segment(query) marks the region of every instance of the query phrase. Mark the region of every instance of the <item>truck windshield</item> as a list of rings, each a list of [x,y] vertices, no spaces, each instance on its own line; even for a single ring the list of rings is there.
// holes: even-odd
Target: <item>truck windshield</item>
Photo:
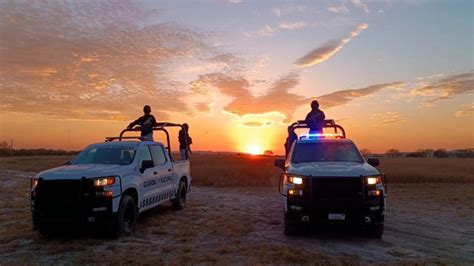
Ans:
[[[72,164],[111,164],[126,165],[131,164],[135,155],[135,149],[131,147],[91,147],[81,152],[72,162]]]
[[[349,142],[300,142],[295,145],[294,150],[292,156],[292,163],[318,162],[354,162],[363,163],[363,160],[360,154],[354,144]]]

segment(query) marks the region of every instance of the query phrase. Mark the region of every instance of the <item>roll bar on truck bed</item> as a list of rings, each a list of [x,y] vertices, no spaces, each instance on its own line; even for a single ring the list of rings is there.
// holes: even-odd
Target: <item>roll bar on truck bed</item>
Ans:
[[[161,131],[165,133],[167,142],[166,145],[169,155],[170,158],[173,159],[171,151],[171,146],[169,133],[167,129],[165,128],[170,127],[178,127],[183,130],[184,130],[184,128],[183,124],[172,123],[168,122],[161,122],[156,124],[158,125],[154,127],[153,126],[153,131]],[[120,141],[128,139],[142,140],[142,136],[128,136],[130,137],[122,136],[127,132],[141,132],[141,127],[137,127],[131,128],[127,128],[121,131],[120,135],[117,137],[106,137],[105,141],[107,142],[116,141]],[[186,149],[186,158],[189,158],[188,149]],[[187,139],[186,137],[185,139],[185,143],[186,147],[188,146]]]
[[[346,134],[344,128],[336,123],[335,121],[331,119],[326,119],[322,124],[322,129],[329,128],[333,129],[334,131],[334,135],[336,135],[341,138],[345,139],[346,138]],[[309,128],[305,120],[299,120],[290,125],[294,133],[295,128],[296,129],[301,128]]]

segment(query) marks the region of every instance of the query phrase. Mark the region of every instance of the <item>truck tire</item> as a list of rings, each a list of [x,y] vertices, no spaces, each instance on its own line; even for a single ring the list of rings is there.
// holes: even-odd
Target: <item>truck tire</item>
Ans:
[[[117,238],[123,236],[127,236],[131,235],[134,231],[136,227],[136,221],[138,216],[136,203],[132,197],[128,195],[124,195],[121,199],[116,219],[114,219],[111,232],[111,236]]]
[[[284,235],[287,236],[292,236],[299,235],[300,233],[300,227],[299,229],[296,223],[288,221],[288,220],[285,216],[284,221]]]
[[[42,237],[50,239],[54,234],[52,231],[53,230],[48,229],[45,227],[40,227],[39,226],[38,231],[41,235]]]
[[[184,180],[181,180],[179,184],[179,187],[177,193],[176,198],[172,201],[174,209],[179,210],[183,209],[185,205],[186,199],[186,184]]]
[[[367,229],[367,233],[368,237],[373,238],[381,239],[384,232],[384,224],[382,223],[380,224],[376,224],[368,228]]]

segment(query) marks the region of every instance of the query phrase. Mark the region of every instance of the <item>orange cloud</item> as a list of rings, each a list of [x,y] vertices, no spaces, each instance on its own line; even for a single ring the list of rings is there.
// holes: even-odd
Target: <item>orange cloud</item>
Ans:
[[[180,97],[176,97],[183,85],[169,79],[169,66],[176,59],[191,56],[195,53],[205,54],[211,50],[198,32],[170,24],[142,24],[149,18],[156,18],[160,13],[147,10],[134,2],[124,1],[93,1],[64,4],[60,2],[28,2],[2,1],[0,5],[0,49],[2,53],[0,64],[0,92],[2,96],[0,104],[3,111],[45,114],[56,118],[77,119],[129,119],[140,114],[143,104],[151,104],[158,119],[166,119],[168,113],[186,111],[186,106]]]
[[[472,105],[465,105],[461,106],[459,110],[456,111],[454,115],[457,117],[463,117],[470,116],[474,114],[474,104],[470,104]]]
[[[240,77],[235,78],[221,73],[213,73],[211,74],[201,75],[198,80],[191,82],[193,86],[198,87],[198,91],[207,91],[207,86],[212,86],[216,88],[222,93],[233,98],[231,102],[224,107],[224,111],[241,116],[245,114],[259,114],[273,112],[280,112],[289,118],[295,109],[295,104],[305,98],[304,97],[287,92],[299,83],[299,75],[295,73],[291,73],[276,80],[271,86],[266,94],[262,96],[253,96],[250,92],[250,82],[244,78]]]
[[[388,112],[384,113],[374,114],[372,117],[373,120],[376,120],[375,126],[384,126],[386,125],[395,123],[400,122],[405,120],[405,118],[401,116],[398,112]]]
[[[274,112],[280,113],[286,117],[282,120],[287,123],[291,120],[293,112],[302,105],[308,103],[312,100],[317,99],[323,108],[328,108],[343,105],[357,98],[373,94],[383,89],[397,87],[404,83],[397,82],[378,84],[359,89],[345,90],[335,92],[317,97],[307,97],[289,92],[289,90],[296,87],[299,83],[300,76],[296,71],[281,77],[272,83],[266,94],[259,96],[255,96],[250,93],[251,84],[248,80],[242,77],[233,77],[220,73],[214,73],[199,76],[198,80],[191,82],[194,92],[198,94],[207,94],[211,87],[215,88],[222,94],[232,97],[231,102],[224,106],[224,111],[238,116],[242,116],[252,114],[264,114]]]
[[[364,23],[359,25],[356,30],[352,31],[349,37],[346,37],[339,40],[330,42],[322,47],[319,47],[311,51],[304,56],[295,61],[295,65],[299,67],[310,67],[323,62],[329,59],[342,49],[343,47],[355,37],[359,35],[362,31],[368,28],[368,24]]]

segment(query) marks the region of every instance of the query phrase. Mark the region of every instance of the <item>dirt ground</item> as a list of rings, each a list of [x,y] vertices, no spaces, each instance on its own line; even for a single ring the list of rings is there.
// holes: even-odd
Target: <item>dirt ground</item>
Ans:
[[[155,209],[140,217],[136,233],[130,237],[118,239],[110,239],[92,235],[72,235],[47,239],[32,230],[28,194],[30,173],[1,170],[0,178],[0,265],[23,263],[150,263],[171,264],[191,263],[232,264],[285,263],[300,264],[359,264],[372,263],[403,264],[432,263],[473,265],[474,258],[474,184],[456,184],[452,183],[434,184],[394,184],[389,187],[388,210],[386,217],[386,230],[382,240],[367,239],[356,232],[344,231],[321,232],[307,236],[285,237],[282,231],[282,201],[273,187],[247,188],[228,188],[194,187],[189,195],[186,208],[182,211],[173,211],[170,204]]]

